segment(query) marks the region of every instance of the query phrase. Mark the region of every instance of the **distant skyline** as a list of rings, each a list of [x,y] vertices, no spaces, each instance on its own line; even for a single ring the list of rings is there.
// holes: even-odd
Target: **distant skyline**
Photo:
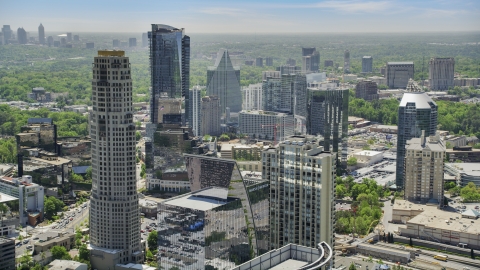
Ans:
[[[336,0],[316,1],[300,0],[295,2],[283,0],[270,1],[247,0],[237,1],[188,1],[102,0],[63,1],[55,0],[36,1],[0,0],[0,25],[11,25],[13,31],[20,27],[33,34],[42,22],[46,33],[51,32],[148,32],[152,23],[166,24],[185,29],[187,33],[282,33],[290,32],[305,33],[317,32],[321,33],[398,32],[480,31],[480,0],[368,0],[364,1],[350,0]]]

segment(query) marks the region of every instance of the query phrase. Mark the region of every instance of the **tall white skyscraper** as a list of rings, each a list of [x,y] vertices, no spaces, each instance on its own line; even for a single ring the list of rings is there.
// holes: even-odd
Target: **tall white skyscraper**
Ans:
[[[262,102],[262,83],[258,83],[256,84],[251,84],[247,87],[243,87],[242,89],[243,95],[243,110],[261,110],[263,109]]]
[[[135,263],[142,263],[144,255],[141,245],[139,200],[136,185],[135,126],[133,122],[132,85],[129,58],[125,56],[124,51],[98,51],[98,56],[94,58],[92,85],[92,110],[90,114],[92,165],[92,190],[90,210],[90,236],[92,269],[114,269],[116,264]]]

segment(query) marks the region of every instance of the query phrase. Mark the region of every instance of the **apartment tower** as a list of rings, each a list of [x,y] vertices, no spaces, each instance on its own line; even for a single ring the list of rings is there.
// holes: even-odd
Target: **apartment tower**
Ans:
[[[311,247],[316,247],[322,240],[334,247],[334,230],[335,210],[334,212],[336,158],[334,153],[324,151],[323,147],[319,145],[319,137],[308,136],[295,136],[287,137],[285,141],[280,142],[276,147],[272,147],[263,151],[262,156],[263,165],[262,172],[262,179],[270,181],[270,240],[274,250],[290,243]]]
[[[423,130],[424,132],[424,136],[430,136],[435,134],[437,129],[437,112],[438,108],[436,103],[424,92],[406,92],[401,100],[398,111],[397,155],[396,172],[396,184],[398,189],[400,190],[404,188],[405,184],[404,174],[405,164],[406,145],[408,140],[421,137]]]
[[[44,45],[45,43],[45,36],[44,27],[41,23],[38,28],[39,44],[40,44]]]
[[[156,114],[159,108],[159,99],[163,97],[172,98],[176,98],[185,97],[185,114],[188,118],[189,112],[189,103],[188,99],[189,90],[190,54],[190,37],[185,34],[183,28],[179,29],[171,26],[160,24],[152,24],[152,31],[148,32],[150,51],[151,90],[150,111],[151,122],[155,124],[158,123],[158,117]],[[188,122],[188,119],[184,119],[183,122]]]
[[[320,63],[320,55],[318,51],[317,52],[315,47],[310,47],[306,48],[302,48],[302,73],[315,73],[319,71]]]
[[[440,90],[447,90],[454,87],[454,70],[455,62],[454,58],[431,58],[429,62],[429,85],[430,89],[435,91]]]
[[[385,76],[387,80],[387,85],[390,89],[399,88],[406,88],[409,80],[414,78],[414,62],[387,62],[386,69],[386,74]]]
[[[190,108],[191,115],[189,116],[190,122],[194,136],[201,136],[201,101],[202,103],[201,94],[201,89],[197,86],[196,85],[193,89],[189,90],[190,92],[189,96]]]
[[[444,163],[446,148],[438,133],[429,137],[425,136],[425,131],[422,130],[422,135],[418,138],[413,138],[406,142],[405,170],[405,182],[404,195],[405,199],[410,201],[438,205],[443,208],[444,202]]]
[[[92,109],[90,113],[92,165],[92,189],[90,213],[90,230],[91,258],[92,268],[103,269],[114,269],[116,264],[135,263],[142,263],[144,255],[141,244],[140,231],[140,215],[139,200],[136,185],[135,126],[133,122],[132,85],[129,58],[125,56],[124,51],[98,51],[98,56],[94,58],[92,86]]]
[[[365,80],[357,83],[355,90],[355,94],[356,98],[360,98],[369,101],[373,100],[377,100],[379,99],[377,83],[374,82],[370,80]]]
[[[201,135],[207,135],[217,136],[221,135],[220,112],[220,99],[216,96],[206,96],[202,98],[201,107]]]

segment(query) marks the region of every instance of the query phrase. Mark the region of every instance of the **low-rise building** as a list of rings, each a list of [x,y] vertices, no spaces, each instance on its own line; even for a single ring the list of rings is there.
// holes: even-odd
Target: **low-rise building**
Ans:
[[[467,144],[467,137],[464,135],[459,136],[451,135],[450,135],[445,137],[445,144],[450,144],[451,147],[457,147],[466,146]]]
[[[362,167],[367,167],[379,162],[383,159],[383,152],[374,151],[368,150],[363,150],[353,155],[357,160],[357,166]]]
[[[139,202],[141,209],[141,213],[143,213],[145,217],[149,218],[158,216],[157,215],[157,204],[156,202],[142,199],[140,199]]]
[[[57,233],[57,235],[51,235],[47,237],[47,239],[40,242],[35,243],[34,248],[34,254],[38,254],[42,252],[45,252],[49,250],[54,246],[61,246],[65,247],[67,251],[74,247],[75,239],[75,235],[76,234],[64,232],[66,233]]]
[[[51,92],[46,92],[44,88],[42,87],[34,87],[33,89],[32,87],[32,92],[28,94],[28,98],[35,100],[37,102],[50,102],[53,100]]]
[[[444,171],[447,174],[454,177],[458,185],[462,186],[466,186],[469,182],[473,182],[476,186],[480,186],[480,176],[479,163],[445,163]]]
[[[19,203],[19,199],[9,195],[0,192],[0,203],[2,211],[0,219],[0,236],[8,236],[15,233],[15,229],[20,223]]]
[[[467,163],[479,163],[480,161],[480,149],[474,149],[470,146],[463,146],[461,147],[455,147],[452,149],[446,149],[447,160],[451,162],[461,161]]]
[[[379,125],[374,125],[370,126],[370,132],[376,132],[393,134],[397,134],[398,132],[398,126],[390,125],[383,125],[377,124]]]
[[[69,260],[55,260],[50,263],[47,266],[49,270],[87,270],[88,268],[87,264]]]
[[[33,226],[34,226],[41,221],[43,217],[44,201],[44,187],[36,184],[32,182],[32,177],[28,175],[25,175],[20,178],[13,178],[4,176],[0,178],[0,192],[18,199],[19,203],[19,217],[20,225],[24,226],[28,223]]]
[[[462,216],[462,214],[449,211],[444,211],[439,209],[435,206],[413,204],[402,200],[395,201],[393,212],[393,217],[399,216],[399,211],[404,211],[401,220],[405,225],[399,226],[399,234],[405,237],[417,238],[454,245],[461,243],[465,244],[466,248],[480,249],[480,226],[478,226],[479,220],[475,218]],[[410,216],[406,215],[410,212]]]
[[[254,139],[260,139],[281,141],[285,139],[286,137],[294,135],[294,131],[295,125],[294,120],[294,116],[290,114],[284,113],[256,110],[258,111],[241,111],[239,114],[239,132],[245,134]]]

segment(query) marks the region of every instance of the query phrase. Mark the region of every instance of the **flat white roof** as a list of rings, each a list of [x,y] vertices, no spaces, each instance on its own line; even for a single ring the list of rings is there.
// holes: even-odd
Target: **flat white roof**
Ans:
[[[308,264],[308,262],[291,259],[289,259],[269,269],[272,270],[286,270],[297,269],[303,266]]]
[[[188,196],[183,196],[176,199],[171,200],[164,202],[165,204],[170,205],[179,206],[192,209],[205,211],[210,210],[216,207],[226,204],[226,202],[207,198],[203,197],[197,197],[194,195],[186,195]]]
[[[365,150],[361,151],[357,153],[355,153],[355,155],[370,156],[375,156],[379,154],[381,154],[384,152],[374,151],[368,150]]]
[[[18,200],[18,198],[16,198],[7,194],[1,193],[0,194],[0,202],[6,202],[16,200]]]

